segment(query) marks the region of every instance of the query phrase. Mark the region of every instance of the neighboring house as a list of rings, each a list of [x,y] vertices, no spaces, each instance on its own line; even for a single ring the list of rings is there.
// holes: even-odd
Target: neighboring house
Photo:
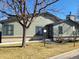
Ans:
[[[26,37],[32,39],[34,37],[36,39],[41,39],[43,36],[43,29],[47,24],[56,23],[60,21],[61,20],[57,17],[47,12],[45,13],[40,14],[38,17],[35,17],[31,25],[27,30],[26,33]],[[19,24],[15,17],[9,17],[8,19],[2,20],[0,22],[2,25],[2,32],[1,30],[2,34],[2,38],[5,39],[3,38],[8,39],[6,38],[10,39],[17,38],[22,38],[22,33],[23,35],[22,31],[23,33],[21,25]],[[50,27],[49,28],[50,30]],[[52,35],[53,35],[53,34],[52,33]],[[28,39],[27,38],[27,40],[28,40]]]
[[[53,37],[59,37],[70,38],[71,37],[72,39],[73,36],[77,36],[78,38],[79,34],[79,22],[77,21],[76,20],[75,16],[73,15],[68,15],[66,18],[66,20],[64,20],[58,23],[54,24],[53,29]]]

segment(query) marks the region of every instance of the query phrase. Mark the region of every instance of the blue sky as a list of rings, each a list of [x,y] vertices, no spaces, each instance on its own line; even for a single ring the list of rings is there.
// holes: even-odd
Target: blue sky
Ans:
[[[49,10],[50,13],[54,14],[63,19],[65,19],[66,15],[69,14],[70,10],[71,11],[73,15],[77,15],[79,7],[79,0],[61,0],[55,4],[52,6],[51,5],[52,9],[54,5],[55,9],[58,9],[60,11],[58,12],[53,12]]]
[[[61,19],[65,19],[66,15],[68,15],[70,11],[71,11],[73,15],[77,15],[77,12],[79,8],[79,0],[61,0],[56,3],[52,5],[47,8],[47,11],[61,18]],[[29,0],[30,7],[29,5],[30,11],[31,11],[33,7],[31,9],[31,7],[33,4],[33,0]],[[50,9],[54,9],[59,11],[58,12],[54,12]],[[52,0],[50,0],[50,1],[51,1]]]
[[[66,15],[68,15],[71,10],[72,14],[73,15],[77,15],[77,12],[79,8],[79,0],[60,0],[59,2],[55,3],[55,4],[48,7],[47,10],[49,12],[57,16],[62,19],[65,19]],[[29,4],[31,5],[27,7],[29,7],[30,11],[31,11],[33,7],[32,8],[33,2],[33,0],[27,0],[29,1],[28,6]],[[50,9],[54,9],[59,11],[58,12],[54,12]],[[8,8],[7,11],[9,12]],[[9,0],[9,1],[10,1],[11,0]],[[1,6],[1,5],[0,4],[0,6]],[[1,15],[1,14],[0,13],[0,15]]]

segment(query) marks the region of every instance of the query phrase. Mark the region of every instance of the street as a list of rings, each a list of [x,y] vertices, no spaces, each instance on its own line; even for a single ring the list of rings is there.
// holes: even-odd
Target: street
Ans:
[[[79,59],[79,55],[76,56],[72,58],[69,59]]]

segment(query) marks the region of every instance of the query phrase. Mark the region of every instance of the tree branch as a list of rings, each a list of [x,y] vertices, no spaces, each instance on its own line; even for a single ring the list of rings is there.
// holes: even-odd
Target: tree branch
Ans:
[[[44,9],[49,6],[59,1],[60,0],[56,0],[50,3],[46,4],[47,5],[39,9],[38,13],[40,13],[42,9]]]
[[[16,10],[15,4],[13,0],[12,0],[12,4],[11,4],[7,1],[6,1],[9,6],[15,13],[15,14],[19,14],[18,13]],[[17,4],[16,2],[17,6],[19,5]],[[13,7],[12,5],[13,3]],[[17,9],[18,9],[18,8],[17,7]]]
[[[21,21],[20,16],[16,16],[18,22],[23,26],[23,23]]]
[[[0,12],[9,16],[14,16],[16,15],[12,15],[4,11],[0,10]]]
[[[38,0],[36,0],[34,8],[34,12],[33,13],[29,24],[27,25],[29,26],[25,26],[28,28],[30,26],[33,19],[36,14],[37,6]]]
[[[26,11],[29,16],[30,14],[27,9],[27,8],[26,6]]]
[[[38,5],[42,5],[40,4],[44,3],[45,0],[43,0],[39,3],[36,4]]]
[[[6,1],[9,6],[10,7],[14,10],[15,10],[12,6],[8,1]]]

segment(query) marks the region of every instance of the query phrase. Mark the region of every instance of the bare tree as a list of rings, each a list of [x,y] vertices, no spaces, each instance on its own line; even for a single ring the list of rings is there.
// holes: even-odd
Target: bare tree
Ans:
[[[6,8],[3,8],[5,10],[0,9],[0,12],[10,17],[12,16],[16,16],[17,20],[22,27],[23,29],[23,34],[22,47],[25,47],[26,44],[25,44],[26,30],[28,29],[32,22],[35,16],[36,16],[42,13],[42,10],[47,8],[49,6],[59,1],[60,0],[33,0],[34,4],[32,7],[35,7],[32,9],[32,13],[31,14],[28,7],[30,4],[28,6],[28,1],[30,0],[1,0],[0,2],[1,2],[7,6]],[[9,11],[10,8],[11,12],[14,12],[14,14],[12,14],[8,12],[7,11],[6,9],[7,7]],[[41,6],[42,4],[43,6]],[[45,5],[43,5],[43,4],[44,4]]]

